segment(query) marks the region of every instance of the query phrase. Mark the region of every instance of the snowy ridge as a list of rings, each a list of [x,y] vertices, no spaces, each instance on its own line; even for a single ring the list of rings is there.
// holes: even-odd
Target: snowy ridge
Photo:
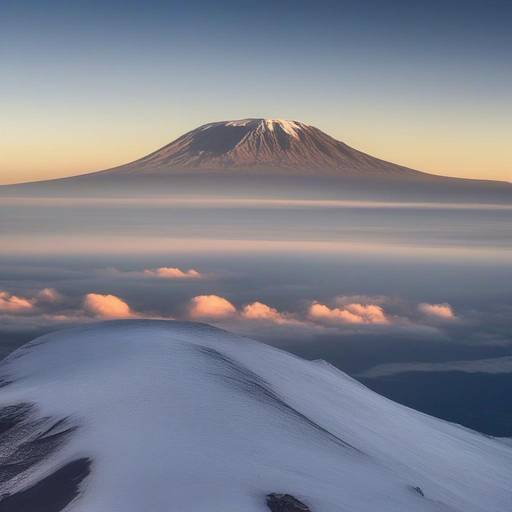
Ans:
[[[274,131],[274,126],[280,128],[288,134],[298,139],[298,133],[302,128],[310,126],[300,122],[280,119],[274,119],[266,118],[257,120],[257,124],[260,129],[265,129],[270,131]],[[199,129],[204,130],[214,126],[222,125],[239,127],[240,126],[244,127],[250,125],[254,125],[254,119],[247,119],[229,121],[222,123],[213,123],[204,125]]]
[[[15,468],[8,474],[0,474],[0,511],[15,511],[34,512],[26,498],[41,492],[58,471],[62,490],[74,478],[65,511],[112,512],[168,511],[268,512],[265,497],[271,493],[290,493],[316,512],[430,512],[508,512],[512,504],[512,448],[491,438],[403,407],[374,393],[341,372],[323,363],[309,362],[254,341],[201,324],[158,321],[118,321],[53,333],[42,337],[13,353],[1,366],[0,425],[16,443],[0,447],[3,466]],[[27,447],[40,453],[35,463]],[[26,404],[16,415],[11,408]]]

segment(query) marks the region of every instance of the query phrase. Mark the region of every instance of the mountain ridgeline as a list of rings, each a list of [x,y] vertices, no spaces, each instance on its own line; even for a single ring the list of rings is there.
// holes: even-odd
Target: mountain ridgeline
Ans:
[[[110,174],[115,173],[149,175],[216,172],[273,174],[285,175],[341,177],[346,176],[392,176],[397,177],[411,175],[419,176],[421,173],[364,154],[331,137],[317,128],[295,121],[290,121],[267,119],[244,119],[244,120],[220,122],[207,124],[187,133],[168,145],[145,157],[129,164],[105,172]]]
[[[352,148],[315,127],[300,122],[274,119],[244,119],[205,124],[183,135],[171,143],[144,157],[118,167],[67,178],[5,187],[0,187],[0,193],[107,195],[158,194],[193,194],[333,198],[352,199],[430,200],[447,200],[489,202],[508,202],[512,200],[512,185],[504,182],[452,178],[425,173],[379,159]]]
[[[94,324],[50,333],[18,349],[0,364],[3,387],[0,402],[2,469],[0,476],[0,511],[5,512],[199,512],[507,512],[512,501],[512,447],[498,440],[421,413],[381,397],[324,361],[308,361],[264,344],[203,324],[149,320],[128,320]]]

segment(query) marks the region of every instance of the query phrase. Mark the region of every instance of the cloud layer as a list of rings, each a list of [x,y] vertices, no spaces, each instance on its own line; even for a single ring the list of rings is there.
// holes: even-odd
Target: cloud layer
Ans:
[[[185,319],[215,323],[221,327],[257,337],[283,338],[298,337],[312,338],[317,335],[351,335],[368,334],[373,336],[394,334],[411,339],[417,337],[444,340],[464,338],[468,343],[509,344],[509,321],[504,320],[506,313],[496,313],[496,323],[490,324],[488,314],[471,311],[458,315],[449,303],[412,303],[398,298],[363,296],[336,296],[328,300],[297,301],[295,308],[285,310],[258,299],[242,302],[217,294],[200,294],[187,299],[186,290],[180,290],[181,297],[176,297],[173,292],[162,292],[161,302],[153,301],[151,310],[133,308],[130,302],[133,292],[127,297],[92,290],[82,295],[67,296],[51,287],[29,293],[0,290],[0,321],[11,329],[25,329],[33,325],[44,326],[62,323],[79,323],[98,320],[140,318]],[[173,293],[166,303],[165,293]]]
[[[143,274],[147,276],[162,278],[167,279],[199,279],[204,276],[195,269],[190,269],[185,271],[180,269],[176,267],[160,267],[153,269],[144,269]]]
[[[358,375],[366,378],[379,378],[403,373],[416,372],[452,372],[475,373],[497,374],[512,373],[512,356],[507,356],[503,357],[475,360],[463,360],[443,362],[411,362],[382,364],[373,367]]]

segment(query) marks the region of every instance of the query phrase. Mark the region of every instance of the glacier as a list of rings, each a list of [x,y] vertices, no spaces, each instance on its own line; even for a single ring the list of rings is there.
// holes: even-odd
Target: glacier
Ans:
[[[204,324],[151,320],[128,320],[101,323],[47,334],[18,349],[0,364],[0,511],[137,512],[200,512],[268,512],[266,497],[274,493],[289,493],[314,512],[397,512],[402,511],[503,512],[512,510],[512,447],[495,439],[404,407],[372,392],[357,381],[323,361],[307,361],[270,346]]]

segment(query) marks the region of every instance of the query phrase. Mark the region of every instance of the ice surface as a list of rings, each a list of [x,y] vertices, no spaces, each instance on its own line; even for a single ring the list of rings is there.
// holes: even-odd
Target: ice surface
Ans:
[[[265,512],[265,496],[271,492],[292,494],[317,512],[465,511],[503,512],[512,510],[512,447],[467,429],[424,415],[385,399],[329,365],[306,361],[268,346],[201,324],[155,321],[117,321],[49,334],[16,351],[1,366],[0,377],[10,383],[1,389],[0,406],[34,402],[42,416],[65,417],[78,427],[64,446],[41,463],[37,469],[7,483],[2,492],[13,492],[31,485],[68,462],[85,457],[92,459],[91,472],[83,484],[81,495],[65,510],[94,512],[187,511],[232,512]]]
[[[269,131],[274,131],[274,124],[279,125],[283,130],[285,132],[289,135],[295,138],[299,138],[297,132],[301,129],[301,125],[295,121],[291,121],[279,119],[266,119],[262,121],[262,122]]]

